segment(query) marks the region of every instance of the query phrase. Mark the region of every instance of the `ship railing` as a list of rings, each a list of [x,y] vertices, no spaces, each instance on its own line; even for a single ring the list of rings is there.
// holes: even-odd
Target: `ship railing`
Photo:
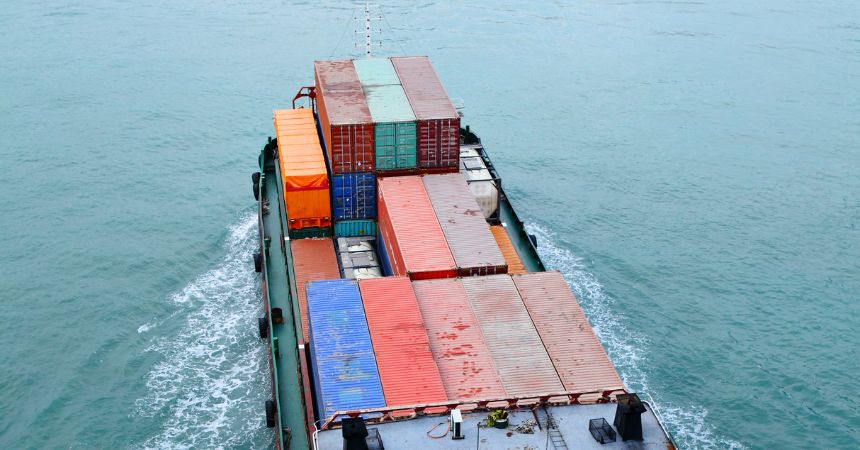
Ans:
[[[316,114],[315,102],[316,94],[315,90],[315,86],[302,86],[292,100],[293,109],[297,109],[297,101],[303,97],[307,97],[309,106]]]
[[[524,409],[532,410],[544,406],[561,406],[583,404],[605,403],[613,401],[615,395],[627,393],[626,389],[620,387],[586,391],[569,391],[523,396],[491,398],[478,400],[469,399],[421,404],[417,405],[384,407],[344,411],[338,411],[321,424],[320,431],[339,427],[341,419],[361,417],[366,423],[375,424],[412,419],[423,416],[437,416],[450,414],[452,410],[457,409],[466,412]]]

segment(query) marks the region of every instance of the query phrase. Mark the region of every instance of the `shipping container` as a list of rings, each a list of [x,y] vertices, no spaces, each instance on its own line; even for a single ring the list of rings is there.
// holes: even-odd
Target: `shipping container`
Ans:
[[[274,123],[277,139],[280,171],[283,184],[284,198],[289,226],[291,230],[313,227],[323,228],[331,226],[331,213],[329,197],[329,184],[324,156],[319,140],[313,112],[308,109],[274,110]]]
[[[372,172],[374,168],[374,139],[373,120],[352,61],[318,61],[314,62],[316,103],[330,169],[333,174],[349,172]]]
[[[318,416],[325,419],[337,411],[384,407],[386,403],[384,397],[362,302],[357,284],[351,280],[312,281],[307,286],[310,332],[309,354],[315,379],[316,405]]]
[[[333,206],[335,220],[376,219],[376,178],[372,172],[359,172],[357,173],[344,173],[332,175],[332,197],[331,201]]]
[[[498,375],[489,350],[484,340],[479,324],[470,306],[468,297],[460,281],[456,279],[420,280],[412,283],[430,342],[430,346],[449,399],[454,400],[502,398],[507,394]]]
[[[375,220],[369,219],[365,219],[361,220],[355,220],[335,221],[334,230],[336,236],[341,237],[374,236],[377,234],[377,225]]]
[[[417,166],[416,151],[416,125],[413,113],[401,86],[397,85],[362,85],[366,99],[374,124],[374,137],[375,167],[377,171],[413,168]]]
[[[599,390],[622,389],[623,383],[603,348],[579,305],[561,274],[556,271],[551,272],[539,272],[514,276],[512,278],[562,382],[566,390],[583,392]]]
[[[527,272],[510,238],[507,233],[505,226],[501,225],[494,225],[490,227],[490,229],[501,251],[508,266],[508,274],[523,274]]]
[[[300,310],[302,327],[302,334],[304,341],[308,341],[308,311],[306,289],[307,283],[311,281],[339,279],[341,275],[332,239],[295,239],[290,241],[290,246],[293,263],[294,277]]]
[[[401,83],[390,59],[386,58],[365,58],[363,59],[357,59],[352,61],[356,71],[359,80],[362,86],[396,85],[400,85]]]
[[[493,176],[479,152],[473,148],[463,148],[460,153],[461,157],[460,162],[460,171],[465,177],[470,189],[483,212],[485,219],[489,220],[498,217],[499,199],[499,190],[498,186],[499,180]]]
[[[460,117],[447,94],[428,58],[423,57],[396,57],[391,60],[417,121],[417,165],[422,168],[450,167],[455,170],[459,163],[460,127]]]
[[[402,176],[378,179],[378,194],[380,238],[384,243],[391,274],[400,276],[407,275],[414,279],[427,279],[456,277],[457,273],[456,266],[420,176]]]
[[[503,274],[507,272],[507,265],[504,257],[490,230],[489,226],[484,217],[462,174],[458,173],[430,175],[422,177],[423,183],[458,269],[458,275],[465,276]]]
[[[468,296],[470,305],[480,325],[481,330],[505,389],[509,395],[521,397],[542,394],[563,392],[563,386],[556,372],[551,360],[510,276],[506,275],[493,275],[491,276],[462,278],[461,282]]]
[[[446,401],[447,397],[440,373],[433,356],[422,316],[409,277],[388,277],[382,278],[360,280],[359,285],[386,403],[390,406],[403,406]]]

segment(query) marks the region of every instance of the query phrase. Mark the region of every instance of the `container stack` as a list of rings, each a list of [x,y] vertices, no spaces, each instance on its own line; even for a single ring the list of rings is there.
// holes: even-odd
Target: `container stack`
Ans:
[[[478,204],[470,191],[465,179],[461,173],[452,173],[448,174],[428,175],[421,178],[458,269],[458,276],[490,275],[507,273],[508,268],[504,257],[494,238]]]
[[[359,289],[355,281],[351,280],[313,281],[306,286],[309,311],[310,339],[309,351],[312,370],[314,374],[317,417],[329,417],[337,411],[382,407],[386,405]]]
[[[378,183],[380,248],[384,247],[384,258],[388,261],[386,275],[407,276],[414,279],[451,278],[457,276],[457,267],[420,176],[401,176],[402,177],[379,178]]]
[[[416,119],[391,60],[385,58],[353,60],[374,124],[374,138],[375,168],[378,173],[389,171],[401,171],[417,168],[416,143]]]
[[[306,292],[307,283],[313,281],[339,279],[341,274],[338,265],[333,243],[330,239],[296,239],[290,241],[291,255],[293,262],[294,277],[302,324],[302,333],[304,340],[308,341],[308,310]]]
[[[370,278],[378,278],[383,276],[382,269],[376,252],[375,237],[369,236],[358,236],[356,237],[341,237],[337,238],[338,253],[342,270],[341,274],[343,278],[360,280]]]
[[[298,237],[317,236],[328,236],[331,225],[331,217],[329,185],[323,152],[319,141],[314,117],[312,111],[307,109],[294,109],[290,110],[275,110],[274,115],[274,122],[278,146],[280,171],[290,235]]]
[[[400,57],[390,58],[417,121],[417,166],[424,169],[445,168],[457,169],[459,161],[460,141],[460,118],[430,62],[427,57]]]
[[[367,320],[385,399],[387,406],[405,406],[425,403],[442,402],[448,399],[439,370],[430,349],[429,341],[423,318],[409,278],[404,276],[361,280],[359,286]]]
[[[374,125],[359,78],[351,61],[318,61],[314,64],[316,101],[333,187],[331,201],[334,210],[335,234],[340,236],[375,235],[376,201],[376,191],[374,171]]]

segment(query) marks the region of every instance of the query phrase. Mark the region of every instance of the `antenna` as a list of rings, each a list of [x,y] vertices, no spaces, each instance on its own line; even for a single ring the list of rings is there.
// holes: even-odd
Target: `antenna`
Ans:
[[[370,8],[369,2],[365,2],[365,57],[371,57],[371,27]]]

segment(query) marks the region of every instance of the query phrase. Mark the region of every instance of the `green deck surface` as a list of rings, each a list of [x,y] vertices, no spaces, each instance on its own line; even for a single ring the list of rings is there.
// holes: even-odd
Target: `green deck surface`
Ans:
[[[287,273],[287,257],[283,250],[282,243],[286,244],[283,239],[282,223],[289,223],[282,217],[284,209],[278,182],[280,178],[274,161],[265,161],[265,176],[261,182],[262,196],[270,201],[269,213],[262,216],[263,235],[272,239],[269,248],[265,255],[265,277],[270,308],[279,307],[283,309],[284,323],[277,325],[270,323],[270,349],[274,348],[274,338],[278,339],[278,354],[273,356],[276,384],[276,398],[280,425],[276,431],[280,435],[283,448],[302,449],[309,449],[308,427],[305,421],[304,397],[302,388],[299,383],[300,375],[299,370],[297,336],[298,306],[292,300]],[[287,427],[293,432],[288,447],[282,433],[282,427]]]

